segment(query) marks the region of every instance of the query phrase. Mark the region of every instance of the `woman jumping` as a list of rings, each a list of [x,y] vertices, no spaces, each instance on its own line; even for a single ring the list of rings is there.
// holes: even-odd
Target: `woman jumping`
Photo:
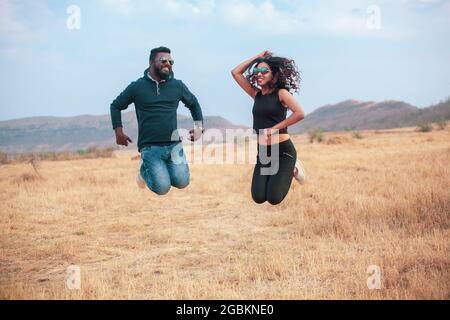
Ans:
[[[304,118],[304,112],[301,106],[294,98],[292,94],[299,90],[300,76],[294,61],[289,59],[273,56],[271,52],[265,51],[260,54],[246,60],[232,70],[232,76],[243,90],[254,99],[253,112],[253,128],[258,136],[258,152],[257,161],[253,174],[251,191],[253,200],[257,203],[263,203],[267,201],[273,205],[280,204],[287,194],[293,177],[302,184],[305,178],[301,163],[297,159],[296,150],[286,129]],[[291,110],[292,114],[286,119],[287,109]],[[270,168],[275,168],[271,173]]]

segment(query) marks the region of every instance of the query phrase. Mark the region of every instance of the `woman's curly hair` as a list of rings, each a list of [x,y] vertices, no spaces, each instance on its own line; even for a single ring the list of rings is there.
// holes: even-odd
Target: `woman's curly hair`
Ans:
[[[267,57],[255,59],[250,65],[246,72],[246,78],[254,87],[258,87],[256,80],[256,76],[253,73],[253,69],[260,63],[264,62],[268,64],[272,72],[273,76],[273,80],[269,84],[270,87],[274,89],[285,89],[292,93],[298,92],[300,88],[301,77],[294,60],[281,57],[271,56],[265,56]]]

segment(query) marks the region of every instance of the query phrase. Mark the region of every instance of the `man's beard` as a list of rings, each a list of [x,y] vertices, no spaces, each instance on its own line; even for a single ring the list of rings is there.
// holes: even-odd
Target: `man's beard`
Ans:
[[[170,74],[170,70],[169,69],[169,73],[165,73],[160,69],[155,68],[155,71],[158,77],[163,80],[167,80],[169,78]]]

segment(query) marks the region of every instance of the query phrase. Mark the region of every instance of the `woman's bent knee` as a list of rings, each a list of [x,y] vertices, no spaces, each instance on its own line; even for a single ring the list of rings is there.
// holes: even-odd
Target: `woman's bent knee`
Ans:
[[[265,196],[252,194],[252,197],[254,201],[255,202],[259,204],[261,204],[265,202],[267,200]]]
[[[271,204],[273,205],[277,205],[281,203],[285,197],[286,196],[278,195],[271,195],[267,197],[267,201]]]

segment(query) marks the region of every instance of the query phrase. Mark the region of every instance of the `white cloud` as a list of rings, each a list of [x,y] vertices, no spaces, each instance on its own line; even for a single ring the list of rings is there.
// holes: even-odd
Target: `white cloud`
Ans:
[[[365,10],[376,2],[369,0],[352,0],[340,1],[334,0],[307,2],[288,0],[153,0],[101,0],[103,4],[119,14],[127,16],[153,17],[160,21],[164,19],[168,21],[183,21],[192,24],[200,23],[202,28],[216,28],[222,25],[239,28],[243,31],[264,33],[270,35],[296,34],[368,37],[383,37],[387,38],[400,37],[405,34],[415,32],[409,8],[415,7],[419,4],[429,7],[438,6],[443,9],[449,0],[410,0],[394,1],[380,0],[376,1],[381,10],[381,29],[368,28],[367,24],[370,14]],[[385,17],[391,17],[390,21]]]
[[[102,0],[102,3],[107,7],[119,14],[121,15],[128,16],[134,11],[134,6],[131,0]]]
[[[150,0],[102,0],[103,5],[111,9],[115,12],[123,16],[138,15],[145,15],[162,17],[167,16],[171,18],[186,20],[210,16],[213,12],[215,4],[215,0],[198,0],[194,1],[184,0]]]
[[[13,1],[7,0],[2,0],[0,3],[0,36],[2,40],[12,40],[17,37],[21,37],[29,31],[24,22],[21,18],[19,12],[17,5]]]
[[[254,31],[258,31],[270,34],[312,34],[339,36],[376,37],[393,37],[401,33],[392,26],[385,28],[381,19],[381,29],[374,29],[367,26],[370,15],[367,10],[371,4],[370,0],[362,4],[360,0],[299,2],[299,1],[282,0],[283,5],[278,1],[266,0],[262,2],[251,0],[238,1],[234,0],[221,2],[219,17],[230,25],[247,28]],[[382,18],[384,8],[380,8]]]
[[[241,1],[234,0],[223,2],[220,8],[220,14],[225,21],[231,25],[236,26],[245,27],[257,31],[265,32],[271,34],[286,34],[298,32],[300,24],[295,14],[296,13],[286,12],[276,8],[271,0],[266,0],[261,3],[257,3],[249,0]]]
[[[413,4],[420,4],[431,5],[438,4],[442,2],[441,0],[403,0],[404,3]]]
[[[44,39],[49,36],[48,24],[53,18],[51,12],[45,3],[39,1],[27,2],[26,5],[22,1],[4,0],[0,0],[0,51],[1,53],[12,57],[32,43]]]
[[[215,1],[211,0],[189,1],[166,0],[164,1],[159,1],[160,5],[171,15],[177,18],[188,19],[194,17],[208,17],[213,13],[215,5]]]
[[[383,16],[383,7],[373,6],[371,1],[363,1],[348,0],[346,1],[316,1],[313,3],[296,3],[295,11],[302,23],[301,32],[305,34],[315,34],[337,36],[376,37],[391,37],[399,32],[391,27],[390,25],[388,29]],[[379,8],[381,29],[376,29],[368,27],[368,22],[370,23],[374,16],[374,12],[367,9],[372,7]]]
[[[201,21],[205,22],[209,25],[216,23],[224,23],[227,25],[247,28],[250,30],[254,30],[276,34],[292,33],[298,30],[298,22],[294,14],[280,10],[275,6],[271,0],[267,0],[260,2],[253,0],[177,0],[155,0],[151,1],[137,0],[132,1],[128,0],[102,0],[102,3],[119,14],[127,16],[135,14],[138,15],[155,15],[155,11],[159,18],[168,18],[178,20],[188,21],[194,23]]]

